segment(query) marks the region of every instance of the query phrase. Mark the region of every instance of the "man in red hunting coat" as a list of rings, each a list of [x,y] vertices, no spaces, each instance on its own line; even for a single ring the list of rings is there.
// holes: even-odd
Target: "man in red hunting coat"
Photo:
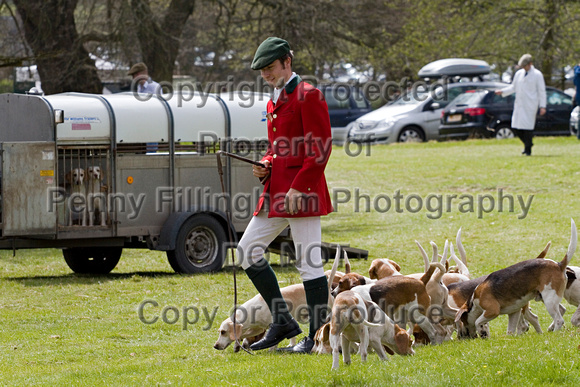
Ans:
[[[282,349],[288,352],[309,353],[314,345],[313,339],[317,329],[322,325],[328,302],[328,284],[324,272],[321,256],[321,230],[320,217],[333,211],[324,171],[330,155],[332,142],[328,109],[322,93],[314,87],[302,81],[298,75],[292,71],[292,52],[287,41],[271,36],[258,47],[251,68],[259,71],[264,80],[274,88],[272,99],[267,103],[268,133],[268,149],[262,161],[266,168],[253,166],[253,175],[263,180],[264,190],[254,214],[238,246],[238,254],[242,260],[242,266],[268,305],[272,314],[273,322],[264,338],[250,346],[254,350],[269,348],[302,332],[300,327],[290,314],[286,303],[282,297],[276,276],[268,262],[263,257],[264,249],[289,225],[296,248],[296,266],[303,280],[310,320],[309,334],[295,346]]]

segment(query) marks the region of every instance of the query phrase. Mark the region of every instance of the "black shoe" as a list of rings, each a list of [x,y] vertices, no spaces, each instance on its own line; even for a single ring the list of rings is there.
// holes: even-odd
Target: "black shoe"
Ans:
[[[299,343],[293,347],[289,347],[278,349],[278,351],[289,353],[307,353],[307,354],[311,353],[314,343],[313,339],[308,336],[305,336]]]
[[[254,343],[250,347],[250,349],[255,350],[260,350],[272,347],[276,345],[285,339],[291,338],[303,332],[296,321],[293,319],[285,324],[278,324],[272,323],[269,328],[265,336],[260,340]]]

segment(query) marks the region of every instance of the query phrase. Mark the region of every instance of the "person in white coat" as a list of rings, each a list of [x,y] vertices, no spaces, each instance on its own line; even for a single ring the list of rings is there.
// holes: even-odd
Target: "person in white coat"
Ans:
[[[495,93],[504,97],[509,95],[515,92],[515,100],[511,126],[521,140],[524,144],[524,151],[521,153],[529,157],[531,154],[533,132],[538,111],[541,116],[546,113],[546,91],[544,79],[542,73],[533,66],[531,54],[525,54],[519,59],[518,66],[521,68],[515,74],[511,85],[503,89],[494,91]]]

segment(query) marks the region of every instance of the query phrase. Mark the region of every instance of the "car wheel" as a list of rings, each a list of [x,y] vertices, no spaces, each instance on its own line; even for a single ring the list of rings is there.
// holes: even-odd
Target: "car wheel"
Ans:
[[[422,130],[416,127],[405,127],[399,134],[398,138],[398,142],[423,142],[424,140],[424,136]]]
[[[226,249],[224,248],[227,240],[225,230],[217,220],[211,216],[202,214],[194,216],[187,220],[181,227],[178,233],[176,241],[176,248],[172,251],[167,251],[168,260],[171,266],[176,272],[190,274],[211,272],[216,271],[221,269],[225,260]]]
[[[62,250],[65,261],[71,270],[76,273],[83,274],[107,274],[115,268],[120,259],[122,252],[122,247],[77,247],[73,248],[66,248]]]
[[[496,129],[496,133],[495,138],[498,139],[510,139],[515,137],[514,131],[508,126],[506,125],[501,125]]]

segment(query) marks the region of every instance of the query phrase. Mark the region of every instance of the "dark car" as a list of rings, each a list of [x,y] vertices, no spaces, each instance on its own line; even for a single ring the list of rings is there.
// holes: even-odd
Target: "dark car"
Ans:
[[[328,106],[333,140],[338,143],[345,141],[347,133],[346,126],[351,122],[371,111],[371,106],[368,100],[366,99],[361,90],[353,86],[342,84],[336,84],[332,85],[322,85],[317,87],[323,92]]]
[[[447,106],[442,113],[439,133],[442,138],[449,138],[464,139],[471,136],[478,137],[495,137],[499,139],[515,137],[511,127],[511,119],[513,112],[515,93],[505,97],[495,94],[493,89],[486,90],[471,90],[459,96]],[[573,106],[571,97],[555,88],[546,87],[547,109],[545,116],[537,116],[534,135],[570,135],[569,121]]]

